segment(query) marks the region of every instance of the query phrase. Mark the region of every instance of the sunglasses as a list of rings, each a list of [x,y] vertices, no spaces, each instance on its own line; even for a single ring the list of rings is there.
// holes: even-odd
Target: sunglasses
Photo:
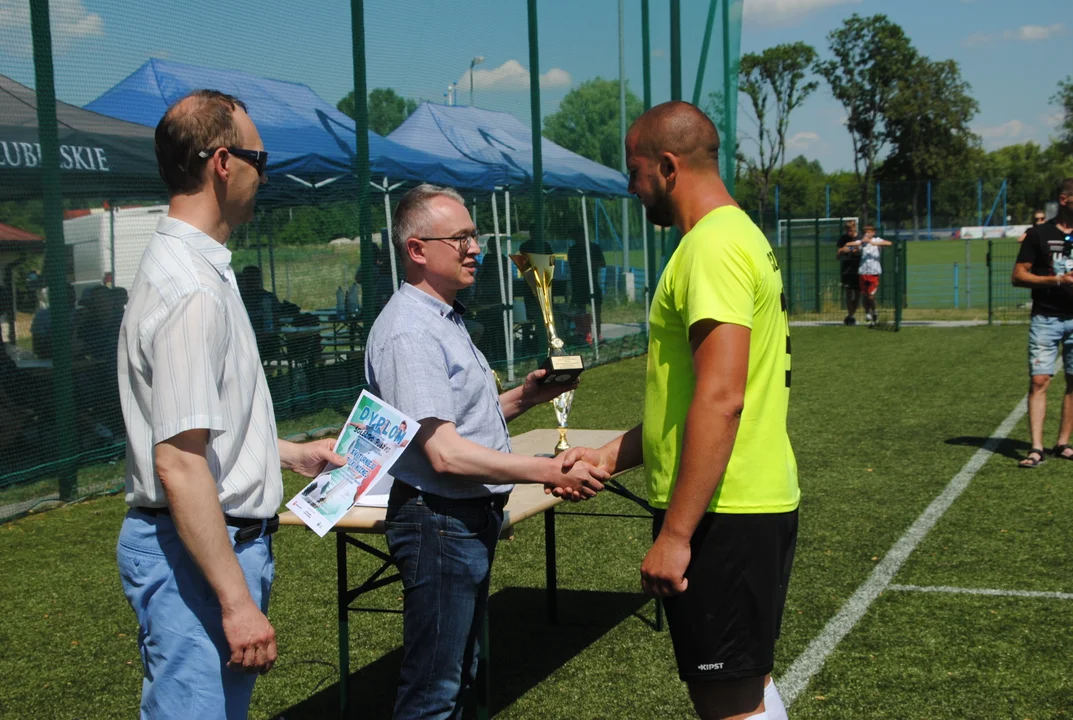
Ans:
[[[479,235],[478,228],[472,230],[463,232],[454,236],[440,237],[419,237],[415,239],[423,241],[444,241],[457,243],[458,251],[461,254],[465,254],[468,250],[470,243],[478,243]]]
[[[1040,222],[1041,223],[1046,221],[1046,220],[1045,216],[1036,216],[1032,219],[1036,222]]]
[[[234,147],[226,147],[225,150],[232,155],[248,162],[256,168],[259,176],[264,176],[268,159],[268,152]],[[216,150],[208,151],[199,151],[199,157],[206,159],[212,156]]]

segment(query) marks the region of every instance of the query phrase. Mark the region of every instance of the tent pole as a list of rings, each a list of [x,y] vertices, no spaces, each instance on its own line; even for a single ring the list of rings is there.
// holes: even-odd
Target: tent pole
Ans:
[[[385,220],[387,231],[387,247],[383,249],[388,253],[390,265],[393,287],[393,293],[398,290],[399,286],[396,256],[394,249],[392,233],[392,220],[388,184],[388,178],[385,176],[383,180]]]
[[[502,319],[505,336],[505,354],[508,365],[508,382],[514,382],[514,371],[511,348],[511,329],[508,325],[507,303],[504,273],[504,261],[503,257],[496,196],[493,190],[492,196],[493,216],[493,229],[496,245],[496,259],[499,275]]]
[[[513,337],[514,319],[513,305],[514,305],[513,287],[514,275],[513,264],[509,262],[506,266],[507,283],[506,281],[508,326],[511,331],[511,337]],[[505,202],[506,244],[508,258],[513,253],[510,217],[510,194],[508,188],[504,193]],[[508,344],[510,368],[510,379],[513,380],[513,371],[514,349],[513,343],[511,340]]]
[[[594,350],[595,362],[599,363],[599,342],[596,316],[593,275],[587,218],[587,200],[583,195],[582,200],[582,216],[584,231],[584,240],[586,256],[589,291],[591,324],[590,333]],[[594,205],[594,220],[598,223],[598,218]]]
[[[115,272],[116,268],[115,245],[115,210],[113,201],[108,201],[110,226],[109,231],[110,235],[109,239],[110,247],[110,271],[112,280],[111,285],[112,289],[116,287],[116,279]]]

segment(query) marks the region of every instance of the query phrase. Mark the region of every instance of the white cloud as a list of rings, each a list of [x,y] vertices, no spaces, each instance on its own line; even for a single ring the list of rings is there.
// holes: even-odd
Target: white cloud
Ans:
[[[795,150],[805,150],[820,140],[820,136],[816,132],[808,131],[804,131],[795,134],[787,140],[787,148]]]
[[[984,140],[986,145],[991,149],[1017,142],[1024,142],[1032,138],[1035,132],[1035,128],[1017,119],[995,126],[974,128],[975,132]]]
[[[80,0],[63,0],[50,4],[51,33],[54,50],[62,52],[68,49],[74,41],[79,39],[104,36],[104,24],[100,15],[88,12]],[[9,35],[5,43],[14,53],[28,55],[32,53],[30,31],[31,27],[29,4],[26,0],[0,0],[0,32]]]
[[[497,68],[489,69],[473,69],[473,86],[475,90],[525,90],[529,88],[529,71],[516,60],[510,59]],[[540,76],[540,88],[569,87],[572,83],[572,78],[568,72],[560,68],[553,68]],[[458,81],[459,87],[465,89],[469,87],[471,70],[467,70]]]
[[[1064,119],[1064,112],[1057,112],[1053,113],[1040,115],[1041,122],[1046,126],[1050,128],[1057,127]]]
[[[1003,32],[1004,39],[1014,39],[1027,42],[1031,42],[1045,40],[1064,34],[1065,30],[1065,26],[1061,22],[1047,26],[1035,25],[1025,25],[1015,30]]]
[[[1034,42],[1043,41],[1066,34],[1067,29],[1063,23],[1058,23],[1045,26],[1039,25],[1027,25],[1014,29],[1004,31],[1000,34],[976,33],[965,38],[962,43],[965,47],[977,47],[995,44],[999,41],[1009,41]]]
[[[832,7],[843,5],[860,5],[863,0],[745,0],[744,5],[744,17],[750,24],[755,23],[761,26],[782,26],[789,25],[810,14]]]

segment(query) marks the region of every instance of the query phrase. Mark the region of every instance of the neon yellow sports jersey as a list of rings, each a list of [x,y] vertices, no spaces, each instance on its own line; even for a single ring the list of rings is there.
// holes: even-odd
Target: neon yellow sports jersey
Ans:
[[[786,428],[790,380],[790,344],[781,277],[777,262],[764,235],[741,209],[728,205],[711,211],[685,236],[670,259],[656,289],[651,308],[643,435],[643,448],[649,501],[654,507],[667,508],[679,470],[684,426],[696,383],[688,332],[693,323],[704,320],[741,325],[751,329],[748,371],[743,413],[728,466],[708,510],[725,513],[776,513],[793,511],[799,505],[798,471]]]

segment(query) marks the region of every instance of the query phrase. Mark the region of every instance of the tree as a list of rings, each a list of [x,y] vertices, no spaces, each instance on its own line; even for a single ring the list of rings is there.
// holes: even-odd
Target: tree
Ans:
[[[757,136],[753,139],[757,146],[757,159],[742,156],[747,174],[752,177],[757,188],[760,214],[762,218],[776,164],[781,168],[785,163],[786,138],[791,114],[819,85],[814,81],[804,81],[817,56],[815,49],[802,42],[774,46],[759,53],[748,53],[741,57],[739,76],[739,91],[747,96],[750,102]]]
[[[934,62],[923,56],[917,56],[898,83],[887,113],[885,134],[893,146],[891,154],[883,164],[882,175],[888,177],[892,175],[912,181],[912,209],[914,238],[919,226],[920,182],[954,175],[968,164],[969,151],[979,144],[979,138],[970,128],[970,122],[979,110],[979,103],[970,95],[971,87],[961,76],[958,64],[952,60]]]
[[[1067,153],[1073,153],[1073,74],[1064,80],[1059,82],[1058,91],[1051,99],[1052,103],[1060,105],[1063,109],[1063,119],[1059,126],[1061,134],[1060,141]]]
[[[816,70],[827,82],[835,99],[841,103],[847,112],[846,125],[852,140],[854,155],[854,170],[858,183],[859,215],[867,220],[869,190],[874,166],[887,141],[886,120],[899,84],[914,61],[916,53],[901,27],[880,14],[865,18],[854,13],[842,26],[828,34],[829,45],[833,58],[816,64]]]
[[[544,121],[543,136],[573,152],[617,170],[621,168],[623,150],[619,124],[619,81],[607,80],[597,77],[582,84],[568,93],[562,101],[557,112],[547,116]],[[628,127],[643,111],[643,105],[640,99],[626,88],[626,123]]]
[[[404,98],[400,96],[391,88],[375,88],[368,94],[368,128],[379,135],[386,136],[399,126],[411,114],[417,109],[418,102],[411,98]],[[353,119],[355,112],[355,102],[353,90],[338,102],[337,109]]]

